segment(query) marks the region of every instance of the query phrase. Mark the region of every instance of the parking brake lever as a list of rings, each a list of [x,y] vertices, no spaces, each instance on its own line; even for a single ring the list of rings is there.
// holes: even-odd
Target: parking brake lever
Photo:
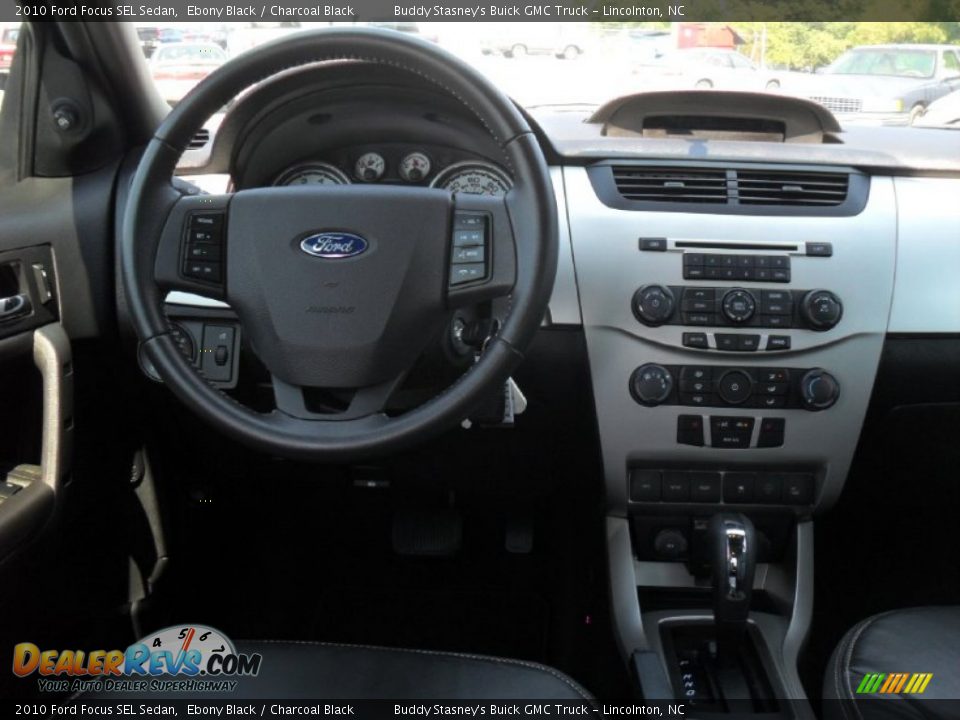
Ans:
[[[0,322],[9,321],[30,313],[32,307],[28,295],[24,294],[19,294],[0,299]]]

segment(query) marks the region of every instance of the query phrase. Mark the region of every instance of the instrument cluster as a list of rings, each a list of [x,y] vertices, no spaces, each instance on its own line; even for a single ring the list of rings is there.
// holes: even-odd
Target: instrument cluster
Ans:
[[[287,168],[276,177],[272,184],[276,186],[289,186],[309,184],[334,185],[385,183],[435,187],[459,193],[503,196],[513,187],[512,179],[502,167],[483,159],[468,157],[465,153],[445,148],[421,148],[397,144],[373,147],[365,146],[334,151],[322,159],[306,161]]]

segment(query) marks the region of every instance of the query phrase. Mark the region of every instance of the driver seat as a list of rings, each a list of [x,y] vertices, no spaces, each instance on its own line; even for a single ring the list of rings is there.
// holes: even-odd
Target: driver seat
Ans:
[[[239,653],[258,653],[263,655],[259,673],[256,677],[233,677],[237,682],[236,691],[229,694],[231,699],[273,698],[292,699],[387,699],[396,700],[435,699],[506,700],[511,699],[590,700],[591,696],[576,682],[558,670],[533,662],[469,654],[304,641],[262,640],[236,642]],[[183,675],[164,679],[183,680]],[[109,698],[118,698],[117,694],[111,692]],[[148,697],[136,692],[136,698]],[[163,694],[167,698],[180,695]]]

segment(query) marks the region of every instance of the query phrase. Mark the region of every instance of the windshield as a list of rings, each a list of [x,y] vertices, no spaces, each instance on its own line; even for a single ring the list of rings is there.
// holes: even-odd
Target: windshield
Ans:
[[[365,24],[432,41],[470,63],[524,107],[591,108],[623,95],[648,91],[681,90],[743,91],[792,95],[819,102],[836,115],[842,125],[885,125],[905,127],[921,125],[930,105],[960,88],[960,79],[949,77],[949,68],[960,66],[960,23],[803,23],[719,22],[702,23],[626,22],[383,22]],[[244,23],[186,23],[137,23],[138,34],[145,58],[156,58],[152,64],[176,62],[211,66],[294,31],[347,24],[298,22]],[[204,74],[200,71],[162,86],[163,98],[174,105]],[[852,82],[848,75],[894,76],[901,79],[897,86]],[[938,120],[937,127],[958,127]]]
[[[179,44],[180,43],[158,48],[154,56],[154,64],[198,64],[209,63],[220,64],[226,61],[227,55],[221,48],[215,45]]]
[[[828,72],[834,74],[850,74],[933,78],[936,64],[936,55],[934,51],[909,50],[891,48],[860,50],[846,53],[828,68]]]

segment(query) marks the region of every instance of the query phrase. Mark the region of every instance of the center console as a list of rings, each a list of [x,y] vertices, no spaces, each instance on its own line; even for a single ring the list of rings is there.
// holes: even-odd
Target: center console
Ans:
[[[603,167],[563,169],[570,235],[600,434],[608,505],[608,542],[615,619],[622,653],[634,663],[645,687],[669,687],[673,697],[683,697],[686,687],[678,662],[700,657],[711,641],[713,618],[710,525],[715,516],[736,512],[755,526],[755,572],[747,622],[751,662],[761,663],[768,697],[805,698],[796,671],[796,656],[806,634],[812,600],[812,518],[837,500],[851,463],[872,390],[892,302],[896,243],[896,199],[891,178],[856,178],[869,186],[863,206],[850,212],[730,209],[714,214],[699,206],[688,213],[677,203],[640,213],[625,202],[609,202],[595,182]],[[659,668],[662,683],[651,679],[650,667]]]

